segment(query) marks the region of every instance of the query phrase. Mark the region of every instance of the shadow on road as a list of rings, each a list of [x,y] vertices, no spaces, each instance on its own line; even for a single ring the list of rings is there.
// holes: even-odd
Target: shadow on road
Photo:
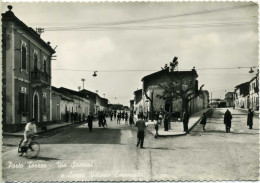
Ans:
[[[52,139],[39,139],[39,143],[42,144],[120,144],[121,134],[121,130],[119,129],[99,128],[93,128],[93,132],[90,132],[88,128],[75,128],[70,131],[65,131],[65,132],[61,134],[61,133],[55,135],[50,138]]]
[[[35,160],[41,160],[45,161],[56,160],[60,160],[60,159],[48,157],[43,157],[37,156],[39,157],[32,159]]]

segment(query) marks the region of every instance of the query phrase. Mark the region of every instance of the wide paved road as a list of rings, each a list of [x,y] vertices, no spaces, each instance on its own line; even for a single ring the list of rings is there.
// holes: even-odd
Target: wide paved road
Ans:
[[[155,139],[151,134],[147,132],[145,142],[145,149],[136,148],[136,128],[123,124],[117,125],[115,121],[111,122],[108,119],[108,129],[99,128],[95,122],[93,133],[89,132],[85,124],[61,129],[43,134],[38,141],[41,143],[41,152],[37,159],[31,160],[17,156],[16,145],[20,139],[7,137],[3,141],[4,145],[3,162],[3,180],[35,181],[60,181],[107,180],[111,181],[128,180],[240,180],[257,180],[259,175],[258,169],[259,165],[258,156],[259,158],[259,126],[258,118],[254,118],[254,123],[253,130],[249,130],[246,124],[246,112],[230,109],[233,116],[231,133],[227,134],[223,123],[223,115],[226,109],[215,109],[212,118],[208,118],[208,123],[203,133],[201,125],[197,125],[189,135],[177,137]],[[14,162],[18,168],[11,168]],[[23,168],[19,168],[18,164],[23,165]]]

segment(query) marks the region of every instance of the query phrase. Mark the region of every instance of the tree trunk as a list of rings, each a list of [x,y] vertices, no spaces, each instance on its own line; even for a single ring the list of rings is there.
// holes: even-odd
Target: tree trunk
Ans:
[[[172,102],[174,101],[171,100],[169,111],[169,115],[168,124],[168,129],[171,129],[171,123],[170,120],[171,122],[172,111],[171,113],[172,109]]]
[[[189,103],[188,99],[184,98],[182,98],[182,109],[181,116],[181,120],[183,120],[183,115],[184,111],[188,112],[188,103]]]

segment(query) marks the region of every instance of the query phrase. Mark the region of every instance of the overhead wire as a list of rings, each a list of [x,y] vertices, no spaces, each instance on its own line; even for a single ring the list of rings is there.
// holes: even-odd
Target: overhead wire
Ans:
[[[236,6],[224,8],[220,8],[208,10],[198,11],[185,13],[173,15],[169,15],[154,17],[140,19],[121,21],[112,22],[100,23],[94,23],[83,26],[72,26],[54,27],[50,27],[45,29],[45,31],[53,31],[72,30],[77,29],[96,28],[103,28],[108,26],[123,25],[131,24],[136,23],[152,22],[157,20],[161,20],[173,18],[182,17],[193,15],[199,15],[203,14],[212,13],[216,12],[229,10],[242,8],[256,6],[256,4],[248,4],[250,5]]]

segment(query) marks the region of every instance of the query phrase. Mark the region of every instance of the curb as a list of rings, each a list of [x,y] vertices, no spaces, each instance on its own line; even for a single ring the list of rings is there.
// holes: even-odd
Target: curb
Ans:
[[[36,134],[42,134],[47,132],[50,131],[61,128],[71,126],[76,124],[65,124],[67,125],[61,126],[54,128],[48,130],[42,131],[37,132]],[[9,136],[18,137],[22,137],[25,135],[21,134],[15,134],[7,133],[3,132],[3,136]],[[81,122],[80,124],[82,124]]]
[[[198,120],[198,121],[193,124],[188,130],[188,131],[182,134],[168,135],[160,135],[159,133],[158,137],[164,137],[164,138],[168,137],[172,137],[177,136],[175,137],[180,136],[184,136],[188,134],[198,123],[200,121],[200,117]],[[205,113],[209,111],[211,109],[209,109],[205,111]],[[148,130],[150,133],[154,135],[150,130]]]

